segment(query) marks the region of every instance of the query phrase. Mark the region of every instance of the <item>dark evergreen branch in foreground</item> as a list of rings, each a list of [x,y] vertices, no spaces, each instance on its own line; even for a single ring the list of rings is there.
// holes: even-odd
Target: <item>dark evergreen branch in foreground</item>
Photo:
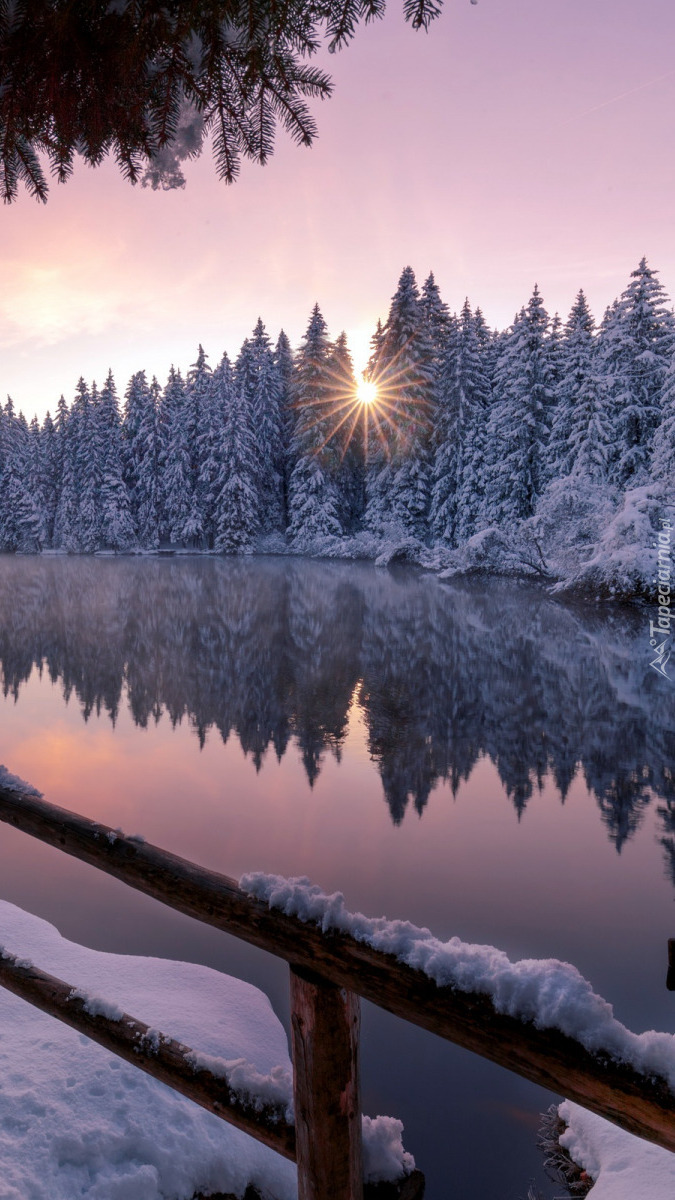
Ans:
[[[62,398],[55,417],[28,425],[9,400],[0,414],[0,550],[30,553],[49,548],[70,552],[149,550],[165,545],[227,553],[289,547],[303,553],[367,556],[394,552],[449,568],[520,569],[552,578],[587,578],[595,590],[649,591],[657,569],[658,533],[665,537],[675,495],[675,321],[655,272],[642,260],[621,297],[607,310],[598,330],[581,291],[566,323],[550,319],[537,289],[506,332],[494,333],[468,303],[453,317],[430,275],[419,293],[411,268],[404,269],[387,318],[374,334],[368,376],[378,386],[375,404],[361,405],[345,336],[332,342],[317,305],[300,348],[294,355],[283,332],[274,347],[260,320],[232,365],[226,354],[213,370],[201,348],[185,379],[173,368],[164,388],[140,371],[128,382],[122,410],[111,374],[100,390],[80,380],[70,408]]]
[[[317,130],[306,100],[327,97],[333,88],[329,76],[309,61],[324,41],[332,51],[350,42],[360,24],[385,14],[386,0],[283,0],[180,0],[170,4],[154,0],[17,0],[0,4],[0,189],[6,202],[15,200],[20,182],[39,200],[46,200],[48,190],[44,160],[60,183],[70,178],[76,153],[94,167],[111,153],[126,179],[167,187],[184,184],[179,161],[199,154],[206,135],[212,136],[217,173],[229,183],[237,177],[242,157],[265,163],[273,151],[278,125],[300,144],[311,145]],[[440,11],[442,0],[405,0],[404,15],[414,28],[427,28]]]

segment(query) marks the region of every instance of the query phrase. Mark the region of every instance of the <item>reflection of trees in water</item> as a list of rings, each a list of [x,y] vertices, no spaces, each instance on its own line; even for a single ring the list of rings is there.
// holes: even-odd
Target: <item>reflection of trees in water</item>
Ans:
[[[675,700],[648,669],[641,618],[626,612],[574,611],[537,592],[499,583],[448,588],[429,576],[377,571],[370,566],[294,560],[3,559],[0,571],[0,657],[5,695],[16,695],[36,664],[79,701],[84,717],[106,710],[115,721],[125,687],[133,720],[143,728],[166,713],[174,724],[187,718],[202,743],[212,728],[226,741],[233,732],[258,769],[269,748],[281,759],[292,739],[300,751],[311,785],[328,750],[339,758],[355,691],[364,710],[371,756],[378,765],[393,820],[400,823],[410,802],[421,815],[436,782],[447,779],[455,793],[483,755],[491,759],[519,816],[550,771],[564,800],[579,765],[617,851],[637,829],[653,791],[664,797],[662,842],[675,884]]]

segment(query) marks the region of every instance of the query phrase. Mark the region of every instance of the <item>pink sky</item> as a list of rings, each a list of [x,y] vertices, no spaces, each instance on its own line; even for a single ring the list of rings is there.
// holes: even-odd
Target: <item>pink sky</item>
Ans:
[[[54,408],[61,391],[70,400],[78,375],[101,382],[111,366],[122,394],[131,372],[144,368],[164,381],[169,365],[190,366],[201,340],[214,365],[224,348],[234,354],[260,314],[274,339],[282,325],[296,345],[317,299],[334,335],[346,328],[357,362],[362,366],[375,320],[385,314],[402,267],[410,263],[421,282],[431,269],[453,310],[468,296],[494,325],[506,326],[538,282],[549,310],[566,314],[580,285],[585,288],[598,318],[645,253],[671,295],[675,295],[675,68],[675,8],[670,0],[478,0],[451,0],[428,36],[413,33],[403,22],[400,2],[391,0],[387,20],[362,30],[351,48],[327,62],[336,84],[334,98],[316,107],[320,136],[312,150],[298,149],[281,136],[276,156],[265,169],[248,163],[234,188],[218,183],[209,154],[187,168],[188,187],[170,194],[129,187],[110,164],[94,172],[81,167],[68,185],[54,188],[46,208],[24,196],[0,214],[3,285],[0,301],[1,395],[8,392],[29,417]]]

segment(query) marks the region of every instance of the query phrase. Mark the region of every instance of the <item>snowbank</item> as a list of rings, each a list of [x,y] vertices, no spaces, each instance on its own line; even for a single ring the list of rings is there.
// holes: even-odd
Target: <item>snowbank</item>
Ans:
[[[672,1200],[675,1195],[675,1154],[624,1131],[602,1118],[569,1101],[565,1101],[559,1106],[558,1113],[568,1127],[560,1137],[560,1143],[569,1153],[572,1159],[590,1175],[594,1182],[589,1194],[589,1200]]]
[[[296,1168],[278,1155],[54,1019],[0,987],[0,1197],[5,1200],[189,1200],[195,1193],[232,1192],[241,1196],[250,1183],[279,1200],[296,1200]],[[90,1011],[105,1011],[115,1020],[124,1011],[194,1048],[196,1064],[233,1075],[237,1090],[292,1104],[291,1069],[286,1036],[266,996],[255,987],[200,965],[98,952],[68,942],[48,923],[0,900],[0,951],[33,961],[40,969],[64,979],[88,999]],[[414,1160],[402,1149],[402,1123],[389,1117],[364,1118],[364,1159],[368,1179],[394,1179],[413,1169]]]
[[[296,1194],[295,1168],[276,1154],[9,992],[0,989],[0,1156],[3,1166],[0,1194],[4,1200],[188,1200],[197,1192],[226,1191],[241,1195],[250,1182],[284,1200],[293,1200]],[[258,989],[202,966],[92,951],[64,940],[50,924],[0,901],[0,946],[71,983],[99,1010],[102,998],[118,1011],[123,1010],[205,1054],[248,1061],[263,1075],[289,1063],[286,1036],[266,997]]]
[[[426,928],[419,928],[408,922],[369,917],[348,911],[342,893],[326,894],[306,878],[288,878],[251,872],[240,879],[240,886],[251,895],[288,914],[318,924],[323,931],[336,930],[347,934],[425,973],[440,986],[449,986],[464,992],[476,992],[489,995],[497,1011],[533,1023],[539,1028],[554,1028],[576,1039],[591,1052],[602,1052],[644,1074],[664,1077],[675,1093],[675,1035],[653,1031],[635,1034],[614,1018],[612,1006],[600,996],[574,966],[555,959],[510,961],[505,953],[493,947],[466,943],[455,937],[443,943]]]

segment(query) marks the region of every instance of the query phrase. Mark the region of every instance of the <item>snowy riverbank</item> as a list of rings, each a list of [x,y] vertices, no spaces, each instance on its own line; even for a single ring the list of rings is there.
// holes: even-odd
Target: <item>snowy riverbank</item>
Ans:
[[[659,582],[670,602],[672,528],[675,523],[675,504],[668,503],[662,489],[650,485],[627,492],[620,498],[580,487],[571,480],[563,480],[545,496],[536,517],[507,529],[494,525],[481,530],[455,549],[442,544],[430,545],[393,526],[380,535],[364,530],[349,536],[306,537],[294,542],[281,534],[263,535],[238,552],[240,556],[285,556],[348,561],[370,561],[380,568],[404,562],[449,580],[475,576],[527,579],[556,594],[595,600],[651,600],[659,607]],[[84,557],[222,557],[222,551],[168,545],[153,549],[100,550]],[[42,557],[61,557],[73,552],[43,549]]]
[[[671,1200],[675,1193],[675,1154],[632,1135],[576,1104],[564,1100],[557,1111],[567,1127],[560,1137],[560,1143],[574,1162],[592,1178],[594,1184],[588,1193],[589,1200]]]
[[[280,1156],[4,989],[0,989],[0,1148],[2,1200],[190,1200],[197,1193],[227,1192],[242,1196],[249,1183],[276,1200],[295,1200],[295,1167]],[[211,1063],[246,1064],[246,1078],[269,1077],[290,1094],[290,1062],[285,1032],[265,995],[255,987],[203,966],[160,959],[102,953],[66,941],[51,924],[0,900],[0,953],[15,955],[87,992],[100,1010],[126,1012],[189,1045]],[[364,1118],[364,1156],[366,1175],[373,1181],[398,1177],[415,1165],[401,1145],[402,1124],[391,1117]]]

